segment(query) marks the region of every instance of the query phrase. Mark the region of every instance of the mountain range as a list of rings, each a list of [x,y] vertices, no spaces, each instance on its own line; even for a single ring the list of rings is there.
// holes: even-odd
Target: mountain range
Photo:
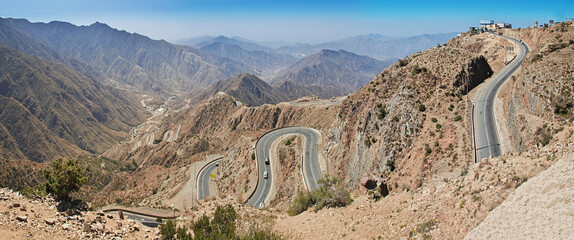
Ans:
[[[214,81],[227,78],[242,72],[249,72],[249,66],[224,58],[215,56],[199,50],[189,47],[173,45],[164,41],[153,40],[144,36],[114,29],[105,24],[97,22],[89,26],[76,26],[66,22],[32,23],[24,19],[12,19],[0,18],[0,23],[26,36],[47,47],[49,53],[30,50],[27,53],[47,59],[64,57],[75,60],[90,66],[104,75],[109,82],[146,91],[182,91],[200,87],[207,87]],[[0,43],[7,46],[13,46],[20,50],[25,51],[27,50],[12,42],[5,41]],[[56,50],[58,54],[49,54],[54,52]]]
[[[290,44],[285,42],[277,44],[259,43],[255,41],[237,37],[228,37],[220,36],[216,37],[210,36],[204,36],[179,40],[175,43],[200,48],[208,44],[215,42],[220,42],[229,45],[237,45],[244,49],[253,51],[254,50],[278,54],[287,54],[299,58],[306,57],[325,49],[334,50],[343,50],[355,53],[359,55],[365,55],[382,61],[399,59],[416,52],[424,50],[445,43],[459,33],[439,33],[437,34],[426,34],[407,37],[390,37],[379,34],[372,34],[360,35],[317,44],[306,44],[300,43]]]
[[[278,73],[278,77],[272,80],[273,83],[285,81],[292,81],[304,85],[315,85],[323,87],[331,87],[338,90],[339,95],[346,95],[357,90],[366,84],[383,69],[392,64],[394,61],[381,61],[365,56],[360,56],[356,54],[342,50],[336,51],[326,49],[302,59],[296,63],[284,69]]]
[[[27,159],[37,162],[41,162],[80,153],[99,153],[126,137],[129,130],[144,119],[143,113],[136,108],[137,102],[130,94],[102,84],[79,73],[69,66],[44,60],[39,58],[27,55],[17,50],[0,46],[0,101],[0,135],[3,151],[2,157],[6,159]]]

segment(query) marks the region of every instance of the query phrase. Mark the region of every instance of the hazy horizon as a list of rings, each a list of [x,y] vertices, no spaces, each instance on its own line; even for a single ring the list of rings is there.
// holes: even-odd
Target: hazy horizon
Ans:
[[[424,34],[447,33],[467,31],[469,26],[479,26],[479,21],[485,19],[512,23],[514,28],[532,26],[537,19],[540,24],[549,20],[564,21],[574,13],[574,3],[570,1],[556,1],[550,4],[543,4],[533,1],[507,1],[503,2],[487,0],[474,3],[455,1],[430,2],[424,1],[405,1],[383,2],[372,0],[346,1],[308,1],[298,0],[281,2],[257,0],[183,0],[147,1],[123,0],[80,1],[60,0],[54,1],[32,0],[0,2],[3,17],[24,18],[34,22],[66,21],[76,25],[90,25],[96,22],[105,23],[114,28],[144,35],[154,39],[163,39],[170,42],[207,35],[216,36],[237,36],[259,42],[285,41],[314,44],[364,34],[379,34],[387,36],[404,37]]]

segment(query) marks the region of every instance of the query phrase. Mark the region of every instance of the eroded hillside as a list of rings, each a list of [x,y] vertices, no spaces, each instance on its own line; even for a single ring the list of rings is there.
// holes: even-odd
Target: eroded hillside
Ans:
[[[105,157],[127,161],[135,161],[139,166],[138,170],[128,176],[118,176],[116,181],[104,190],[109,197],[101,198],[101,203],[110,202],[120,195],[127,200],[137,202],[149,196],[145,203],[157,205],[176,194],[181,184],[185,183],[192,173],[189,169],[193,163],[204,160],[206,155],[215,154],[224,155],[219,168],[220,178],[217,182],[220,192],[232,197],[245,200],[254,188],[256,183],[255,164],[251,158],[252,148],[259,136],[272,129],[288,126],[309,126],[320,130],[331,125],[340,103],[331,101],[292,102],[275,105],[264,105],[257,107],[247,107],[226,93],[219,93],[194,107],[175,109],[171,109],[166,105],[156,109],[163,109],[139,127],[136,135],[130,140],[112,148],[105,153]]]
[[[476,226],[516,188],[551,165],[564,154],[573,150],[570,142],[573,134],[570,86],[572,82],[572,51],[571,22],[543,29],[529,29],[515,30],[504,33],[524,40],[532,49],[521,69],[500,91],[501,100],[497,100],[497,119],[503,142],[511,138],[511,142],[506,144],[503,156],[483,160],[478,164],[473,163],[469,137],[469,111],[464,89],[454,84],[467,75],[468,64],[484,56],[495,75],[513,55],[504,50],[512,44],[502,38],[488,34],[455,38],[444,46],[412,55],[385,70],[374,80],[345,101],[334,127],[329,133],[325,148],[329,157],[331,170],[345,180],[349,188],[362,189],[354,193],[355,201],[347,208],[321,210],[316,213],[307,212],[295,217],[280,216],[275,228],[299,238],[317,239],[322,238],[349,238],[354,239],[377,238],[387,239],[406,238],[423,238],[460,239]],[[374,201],[366,189],[358,186],[363,173],[381,177],[391,193],[380,201]],[[472,100],[484,84],[478,84],[478,88],[471,90],[469,96]],[[484,228],[475,236],[487,236]]]

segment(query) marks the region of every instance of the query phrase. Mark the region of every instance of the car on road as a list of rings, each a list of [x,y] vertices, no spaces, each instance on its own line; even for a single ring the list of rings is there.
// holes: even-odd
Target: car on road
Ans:
[[[266,155],[265,160],[265,164],[268,165],[270,164],[269,159]]]
[[[266,171],[264,171],[263,175],[264,179],[268,179],[268,172]]]

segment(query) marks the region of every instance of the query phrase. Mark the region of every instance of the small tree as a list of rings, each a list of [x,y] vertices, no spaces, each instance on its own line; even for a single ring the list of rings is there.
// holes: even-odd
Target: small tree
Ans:
[[[426,106],[424,104],[420,104],[418,107],[418,109],[420,112],[424,112],[426,110]]]
[[[170,240],[175,239],[176,231],[176,223],[174,220],[170,219],[168,220],[167,220],[165,224],[160,225],[159,228],[162,240]]]
[[[65,200],[69,200],[71,192],[79,190],[88,180],[89,177],[85,176],[85,171],[81,169],[76,160],[69,159],[69,160],[65,162],[61,158],[52,162],[52,169],[45,169],[45,175],[47,180],[46,185],[46,191],[55,195],[58,199]]]

